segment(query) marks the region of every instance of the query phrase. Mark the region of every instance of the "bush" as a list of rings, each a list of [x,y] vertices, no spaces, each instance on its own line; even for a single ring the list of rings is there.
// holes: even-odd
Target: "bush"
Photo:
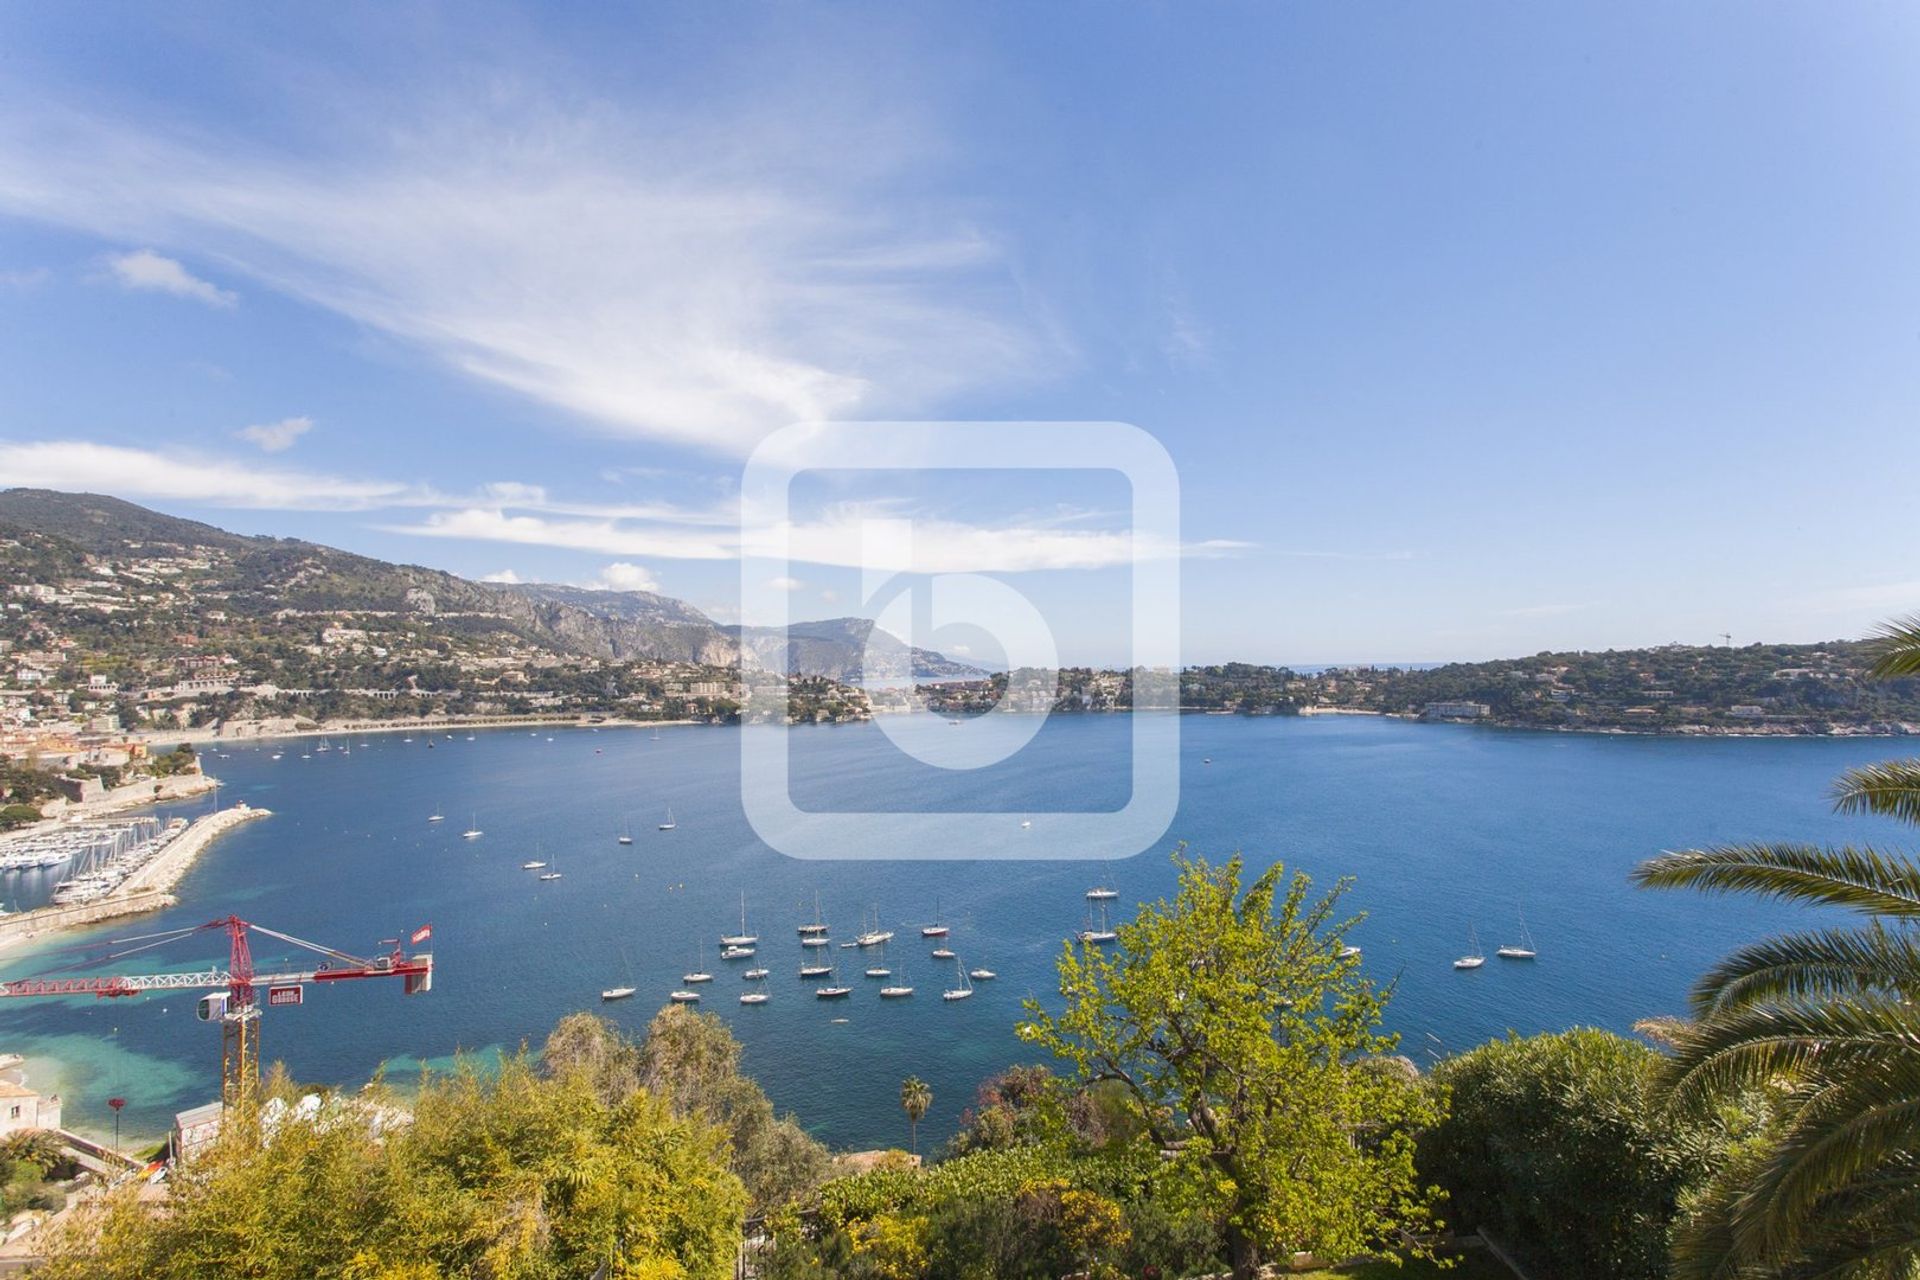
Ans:
[[[1451,1091],[1451,1113],[1419,1140],[1419,1172],[1448,1191],[1454,1208],[1448,1217],[1461,1231],[1485,1228],[1548,1274],[1572,1280],[1655,1280],[1666,1275],[1670,1235],[1686,1199],[1707,1184],[1747,1121],[1737,1114],[1691,1119],[1664,1114],[1650,1091],[1660,1057],[1640,1042],[1591,1028],[1493,1042],[1438,1065],[1432,1080]]]

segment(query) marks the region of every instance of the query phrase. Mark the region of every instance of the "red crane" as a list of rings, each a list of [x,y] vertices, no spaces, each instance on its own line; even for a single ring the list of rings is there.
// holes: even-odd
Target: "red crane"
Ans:
[[[201,1020],[222,1022],[222,1100],[231,1106],[256,1085],[259,1069],[258,988],[267,988],[267,1005],[302,1004],[305,984],[372,978],[401,978],[407,996],[430,991],[434,964],[431,953],[407,955],[398,939],[391,939],[392,951],[372,958],[360,957],[229,916],[202,925],[118,941],[142,944],[106,957],[110,960],[219,929],[228,935],[229,967],[192,972],[149,974],[110,974],[87,977],[35,977],[0,982],[0,998],[87,995],[111,999],[157,991],[208,990],[198,1003],[197,1016]],[[258,933],[327,958],[312,968],[261,974],[254,969],[248,933]],[[414,946],[431,937],[431,926],[423,926],[409,937]]]

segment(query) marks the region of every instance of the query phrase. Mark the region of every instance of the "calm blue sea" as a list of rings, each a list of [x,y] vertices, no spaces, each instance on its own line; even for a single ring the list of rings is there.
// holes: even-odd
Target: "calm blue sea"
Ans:
[[[1646,1015],[1679,1011],[1690,979],[1734,943],[1806,919],[1791,909],[1630,889],[1627,870],[1660,849],[1739,839],[1891,839],[1891,825],[1831,815],[1827,788],[1843,767],[1902,754],[1886,740],[1706,740],[1558,735],[1356,718],[1183,719],[1180,817],[1158,847],[1117,862],[796,863],[756,840],[737,800],[739,729],[492,731],[454,739],[375,734],[302,759],[312,742],[244,747],[206,761],[226,783],[222,803],[244,800],[275,812],[216,844],[181,884],[179,908],[0,957],[4,975],[86,969],[110,940],[234,914],[355,953],[431,921],[437,970],[433,993],[412,999],[380,981],[307,992],[306,1006],[265,1013],[264,1050],[306,1080],[353,1084],[381,1067],[539,1041],[562,1013],[591,1007],[639,1029],[696,959],[718,975],[702,1006],[728,1019],[771,1097],[829,1143],[856,1147],[904,1142],[897,1084],[915,1073],[935,1090],[925,1136],[950,1132],[984,1076],[1027,1055],[1011,1033],[1023,995],[1050,995],[1060,941],[1084,921],[1084,889],[1104,874],[1123,892],[1116,916],[1169,891],[1173,840],[1215,857],[1240,849],[1256,869],[1280,859],[1326,883],[1351,875],[1367,966],[1399,986],[1390,1021],[1419,1060],[1503,1034],[1590,1024],[1622,1030]],[[192,999],[176,995],[116,1001],[8,1001],[0,1011],[0,1050],[27,1052],[33,1080],[63,1089],[70,1124],[110,1132],[106,1097],[125,1096],[127,1133],[152,1134],[217,1091],[219,1032],[193,1020]],[[1042,840],[1048,811],[1120,803],[1129,745],[1123,717],[1055,718],[1013,764],[971,775],[908,766],[872,725],[794,730],[798,788],[810,806],[988,808],[1033,816]],[[889,957],[920,990],[911,1001],[881,1003],[852,951],[832,950],[856,996],[823,1004],[797,976],[796,924],[811,917],[816,891],[839,940],[871,909],[900,934]],[[738,1006],[740,964],[719,961],[713,939],[735,928],[743,890],[775,998],[762,1008]],[[930,960],[917,932],[939,903],[964,961],[999,971],[971,1002],[940,1001],[951,971]],[[1541,957],[1452,970],[1474,925],[1487,952],[1516,934],[1523,910]],[[224,958],[224,943],[214,940],[147,952],[113,967],[142,971],[190,969]],[[630,975],[639,997],[603,1008],[596,994]],[[519,866],[539,855],[565,878],[541,884]],[[294,957],[259,938],[255,960],[264,968]],[[631,818],[634,845],[615,842],[623,817]],[[655,829],[670,804],[678,829]],[[463,842],[469,819],[486,835]]]

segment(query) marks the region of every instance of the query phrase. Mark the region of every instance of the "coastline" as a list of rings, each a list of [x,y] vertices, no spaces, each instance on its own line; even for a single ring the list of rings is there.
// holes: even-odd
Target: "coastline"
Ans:
[[[405,732],[411,733],[465,729],[508,729],[520,727],[564,727],[621,729],[699,726],[708,722],[697,720],[637,720],[576,715],[524,716],[417,717],[389,720],[352,720],[317,722],[310,727],[277,727],[228,732],[229,724],[168,732],[142,730],[136,737],[150,745],[261,742],[320,737]],[[248,721],[242,726],[272,723]]]
[[[271,810],[240,804],[196,819],[147,864],[136,871],[106,896],[90,903],[45,907],[0,918],[0,950],[44,936],[175,905],[178,901],[172,890],[202,852],[218,838],[248,821],[271,816]]]

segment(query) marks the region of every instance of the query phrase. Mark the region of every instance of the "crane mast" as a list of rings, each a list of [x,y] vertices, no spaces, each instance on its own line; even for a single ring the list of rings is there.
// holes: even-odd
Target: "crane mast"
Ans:
[[[260,1057],[258,989],[265,987],[269,1004],[302,1004],[305,985],[371,978],[400,978],[406,995],[423,994],[432,988],[433,956],[426,952],[408,955],[398,939],[391,940],[392,951],[368,959],[300,939],[230,915],[202,925],[126,941],[143,943],[121,955],[214,931],[226,933],[229,955],[227,968],[172,973],[39,977],[0,981],[0,998],[90,995],[100,998],[116,998],[160,991],[206,991],[197,1004],[197,1017],[222,1023],[222,1102],[232,1106],[251,1094],[258,1082]],[[262,974],[255,970],[250,936],[255,932],[323,956],[326,960],[312,967]],[[424,926],[409,935],[414,946],[431,937],[431,926]]]

